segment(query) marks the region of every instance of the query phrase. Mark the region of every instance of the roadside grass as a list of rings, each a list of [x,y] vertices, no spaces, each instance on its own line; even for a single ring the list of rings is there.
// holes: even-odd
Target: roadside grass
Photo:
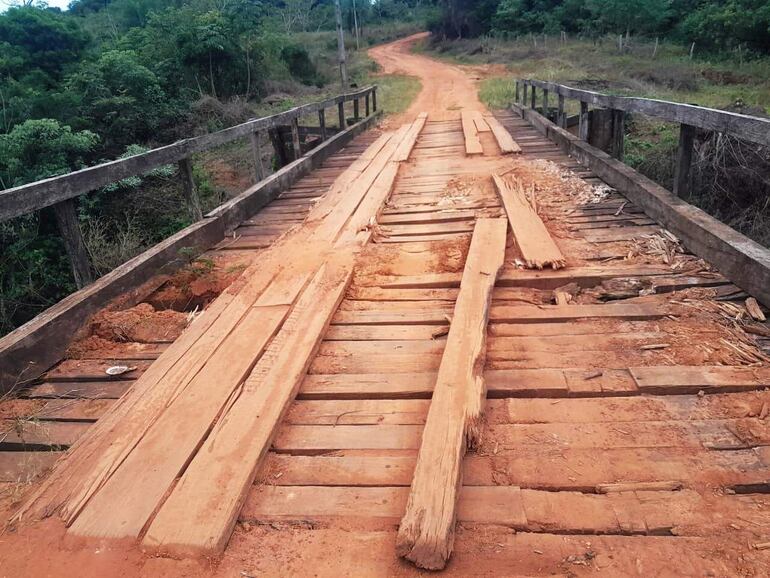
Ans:
[[[459,64],[504,64],[506,73],[492,75],[480,83],[479,98],[491,109],[507,108],[515,100],[515,78],[530,78],[549,81],[604,93],[661,99],[756,115],[770,113],[770,58],[745,60],[736,53],[689,58],[688,48],[667,42],[661,43],[653,60],[654,41],[632,38],[624,52],[619,53],[616,39],[606,39],[595,42],[575,39],[560,44],[558,37],[544,38],[517,40],[488,38],[433,42],[425,40],[415,50]],[[694,161],[693,193],[685,199],[765,246],[770,245],[770,151],[733,138],[701,132],[698,136]],[[626,120],[625,163],[668,189],[672,189],[679,129],[678,125],[639,115],[629,115]],[[579,112],[579,102],[568,99],[565,107],[568,115]]]

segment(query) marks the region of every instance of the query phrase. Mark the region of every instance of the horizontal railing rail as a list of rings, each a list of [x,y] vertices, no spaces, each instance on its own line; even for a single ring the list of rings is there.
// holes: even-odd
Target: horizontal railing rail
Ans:
[[[770,146],[770,119],[763,118],[699,106],[655,99],[609,95],[538,80],[527,79],[521,81],[523,85],[547,91],[555,95],[577,100],[593,106],[633,113],[639,113],[664,120],[731,135],[750,142]]]
[[[123,159],[115,160],[62,175],[0,191],[0,222],[44,208],[130,177],[144,174],[158,167],[182,160],[195,153],[202,152],[258,132],[291,124],[301,117],[352,101],[356,103],[362,98],[369,99],[371,94],[373,107],[376,112],[376,86],[370,86],[354,92],[333,97],[326,100],[299,106],[278,114],[251,120],[235,126],[202,136],[181,140],[174,143]],[[344,127],[344,117],[340,116],[340,128]]]

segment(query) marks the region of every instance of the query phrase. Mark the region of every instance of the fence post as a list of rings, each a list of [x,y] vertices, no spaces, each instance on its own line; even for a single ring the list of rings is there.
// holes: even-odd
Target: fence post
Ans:
[[[625,116],[625,112],[621,110],[612,109],[612,146],[613,156],[622,162],[624,158],[624,142],[625,130],[624,126]]]
[[[557,122],[558,126],[564,129],[568,128],[567,127],[566,117],[565,110],[565,100],[563,95],[560,92],[558,95],[558,101]]]
[[[531,108],[534,110],[536,107],[536,88],[533,84],[531,87]]]
[[[546,88],[543,91],[543,109],[542,107],[543,112],[543,116],[547,119],[548,119],[549,97],[549,92]]]
[[[292,144],[294,156],[294,160],[299,159],[302,155],[300,141],[298,121],[298,117],[292,118],[291,124]]]
[[[344,100],[338,103],[338,107],[339,127],[340,131],[345,130],[346,126],[345,114],[344,105]]]
[[[193,176],[192,163],[189,156],[178,162],[179,171],[182,182],[184,195],[191,215],[194,221],[200,221],[203,217],[200,202],[195,185]]]
[[[256,183],[264,179],[264,169],[262,160],[260,140],[259,139],[259,132],[253,132],[249,135],[255,170]]]
[[[582,100],[580,103],[579,128],[579,138],[587,142],[588,141],[589,127],[589,115],[588,104]]]
[[[76,208],[74,199],[68,199],[52,205],[58,228],[67,252],[76,284],[79,289],[85,286],[93,281],[89,257],[78,221]]]
[[[524,81],[523,88],[523,99],[521,103],[525,108],[528,100],[528,85],[526,81]]]
[[[691,166],[695,129],[692,125],[681,124],[675,169],[674,186],[674,194],[680,197],[689,196],[691,185]]]
[[[370,114],[370,95],[368,92],[365,97],[365,117],[368,117]]]
[[[359,98],[355,98],[353,102],[353,110],[354,122],[358,122],[359,118]]]
[[[320,127],[322,140],[325,141],[327,138],[326,124],[325,117],[325,109],[321,109],[318,111],[319,127]]]
[[[521,102],[520,97],[520,84],[519,80],[515,80],[515,101],[517,104]]]
[[[377,110],[377,88],[376,86],[372,88],[372,101],[373,111],[376,112]]]

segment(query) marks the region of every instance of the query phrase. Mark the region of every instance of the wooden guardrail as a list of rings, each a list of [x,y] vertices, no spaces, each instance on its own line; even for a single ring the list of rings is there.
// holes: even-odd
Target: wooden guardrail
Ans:
[[[132,176],[143,175],[158,167],[177,162],[182,185],[193,219],[198,222],[203,216],[192,176],[191,155],[246,137],[250,139],[254,160],[256,182],[261,181],[265,176],[260,146],[260,135],[267,131],[282,166],[290,162],[285,153],[279,128],[290,126],[293,161],[302,156],[299,119],[317,112],[319,121],[319,131],[322,141],[327,140],[326,108],[337,107],[337,130],[343,130],[347,125],[345,103],[352,101],[355,122],[359,121],[360,99],[365,101],[365,117],[377,111],[376,84],[350,93],[340,95],[321,101],[299,106],[278,114],[256,119],[219,131],[198,137],[190,138],[123,159],[116,160],[62,175],[0,191],[0,223],[16,217],[50,206],[54,207],[57,223],[70,259],[77,284],[80,288],[93,281],[89,259],[79,228],[74,200],[78,196]]]
[[[610,96],[540,81],[520,80],[516,84],[516,102],[510,108],[557,145],[566,153],[591,170],[606,183],[615,188],[652,218],[676,235],[691,252],[707,260],[735,284],[770,308],[770,250],[680,198],[690,183],[690,164],[695,128],[721,132],[749,142],[770,146],[770,120],[766,119],[689,105],[647,99]],[[638,113],[681,123],[679,147],[674,194],[622,162],[625,113]],[[576,98],[581,102],[578,136],[566,130],[568,124],[564,106],[564,98]],[[558,95],[558,105],[555,111],[549,105],[550,94]],[[542,108],[536,108],[536,89],[542,89]],[[589,110],[589,105],[608,107]]]
[[[654,99],[608,95],[544,81],[527,79],[516,81],[515,95],[516,103],[536,109],[536,90],[542,89],[542,109],[544,116],[549,117],[549,95],[554,94],[558,99],[555,121],[559,127],[566,129],[565,98],[575,99],[580,102],[580,109],[578,134],[582,140],[591,141],[591,132],[601,128],[595,123],[592,127],[590,118],[600,116],[590,114],[589,105],[609,111],[611,149],[610,154],[619,160],[623,158],[624,121],[625,113],[637,113],[680,124],[680,132],[673,192],[680,197],[690,192],[692,151],[696,128],[728,134],[743,140],[770,147],[770,119],[762,118],[704,107]]]

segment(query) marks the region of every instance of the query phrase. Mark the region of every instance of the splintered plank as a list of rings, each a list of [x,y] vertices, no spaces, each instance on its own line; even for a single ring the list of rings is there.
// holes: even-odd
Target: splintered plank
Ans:
[[[473,447],[479,443],[482,412],[486,391],[482,370],[484,365],[486,330],[492,292],[497,274],[504,260],[507,225],[505,219],[478,219],[474,232],[446,345],[442,358],[423,435],[406,510],[399,528],[396,546],[398,554],[423,568],[440,569],[444,567],[453,548],[457,498],[461,482],[462,459],[468,446]]]
[[[533,208],[527,198],[521,182],[517,179],[513,183],[510,178],[504,178],[498,175],[492,175],[495,185],[504,205],[514,236],[517,245],[520,250],[527,267],[541,269],[549,265],[555,270],[566,265],[566,260],[537,213]]]
[[[278,425],[297,392],[307,369],[333,313],[343,296],[352,274],[352,266],[349,262],[338,266],[326,265],[316,276],[298,302],[275,341],[249,377],[238,398],[222,417],[154,519],[144,539],[144,545],[177,551],[222,551],[227,543],[248,490],[265,455],[271,444]]]
[[[392,160],[398,162],[407,161],[416,142],[418,136],[422,130],[427,120],[427,113],[423,112],[418,115],[416,120],[411,125],[408,131],[405,139],[396,150],[393,156]]]
[[[521,153],[521,148],[511,135],[497,119],[492,115],[488,115],[484,118],[493,134],[502,153],[504,154]]]
[[[483,154],[483,150],[481,142],[479,138],[477,128],[474,121],[473,113],[470,111],[462,111],[462,127],[464,135],[466,155],[478,155]]]

